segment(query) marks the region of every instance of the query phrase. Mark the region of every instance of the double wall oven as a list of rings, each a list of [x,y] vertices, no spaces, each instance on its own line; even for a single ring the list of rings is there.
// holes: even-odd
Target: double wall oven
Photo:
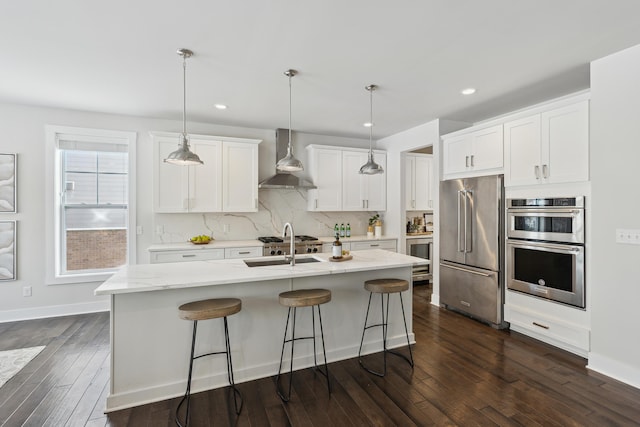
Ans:
[[[507,285],[509,289],[581,308],[585,308],[585,212],[584,197],[518,199],[507,199]]]

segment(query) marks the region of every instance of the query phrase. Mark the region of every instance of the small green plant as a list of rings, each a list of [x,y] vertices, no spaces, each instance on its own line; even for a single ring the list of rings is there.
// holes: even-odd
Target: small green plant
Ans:
[[[375,225],[376,221],[379,220],[380,217],[379,214],[375,214],[375,215],[369,218],[369,225],[371,226]]]

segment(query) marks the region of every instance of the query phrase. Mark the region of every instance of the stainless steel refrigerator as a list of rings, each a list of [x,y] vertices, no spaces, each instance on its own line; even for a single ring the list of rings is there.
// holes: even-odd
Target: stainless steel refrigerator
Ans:
[[[440,302],[450,309],[461,312],[499,328],[504,327],[503,316],[504,284],[504,191],[502,175],[442,181],[440,185]]]

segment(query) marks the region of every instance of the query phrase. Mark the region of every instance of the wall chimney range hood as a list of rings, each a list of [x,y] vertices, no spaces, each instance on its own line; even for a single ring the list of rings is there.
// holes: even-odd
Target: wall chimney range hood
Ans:
[[[259,189],[313,189],[318,188],[310,182],[289,172],[277,172],[276,174],[266,179],[259,183]],[[286,156],[288,149],[288,129],[276,129],[276,161]]]

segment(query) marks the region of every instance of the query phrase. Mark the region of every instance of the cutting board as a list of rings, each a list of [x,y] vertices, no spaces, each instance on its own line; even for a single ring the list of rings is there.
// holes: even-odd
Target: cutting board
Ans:
[[[351,255],[345,255],[341,257],[343,258],[335,259],[332,257],[329,258],[329,261],[334,262],[339,262],[351,260],[354,257]]]

